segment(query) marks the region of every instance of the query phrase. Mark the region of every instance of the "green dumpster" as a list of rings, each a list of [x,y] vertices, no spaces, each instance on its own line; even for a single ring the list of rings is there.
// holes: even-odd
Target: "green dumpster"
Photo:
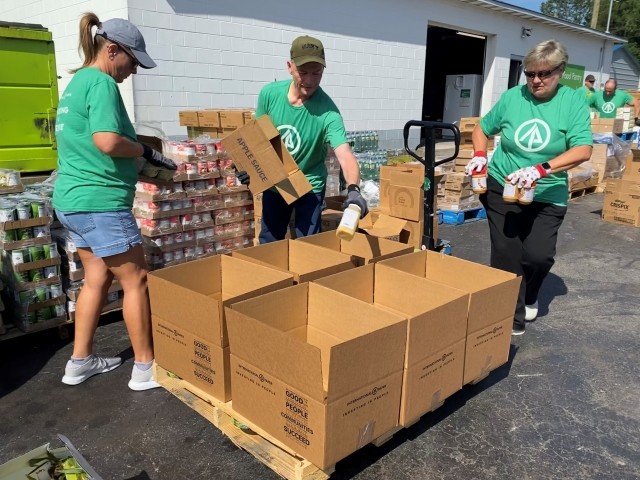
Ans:
[[[57,156],[55,133],[55,120],[58,101],[58,89],[54,45],[51,32],[40,25],[0,22],[0,103],[0,168],[9,168],[25,172],[46,172],[56,168]]]

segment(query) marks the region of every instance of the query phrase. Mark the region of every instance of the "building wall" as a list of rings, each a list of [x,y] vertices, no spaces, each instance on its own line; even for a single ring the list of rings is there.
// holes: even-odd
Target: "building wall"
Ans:
[[[610,77],[617,79],[618,88],[626,90],[639,90],[640,73],[633,61],[629,57],[629,53],[622,48],[619,48],[614,51],[610,72]]]
[[[408,119],[421,119],[426,50],[427,25],[437,25],[487,35],[484,90],[481,113],[486,113],[507,87],[510,55],[523,55],[538,42],[555,37],[568,45],[571,63],[582,65],[604,83],[611,61],[611,45],[595,38],[486,9],[448,0],[404,0],[397,2],[370,0],[365,3],[330,0],[303,5],[293,1],[236,0],[232,2],[208,2],[192,0],[113,0],[106,5],[105,1],[51,0],[0,0],[0,15],[4,20],[40,22],[54,33],[61,93],[71,77],[65,70],[80,63],[77,49],[78,20],[82,12],[93,9],[103,20],[115,16],[128,18],[140,28],[158,68],[147,71],[143,70],[122,85],[123,96],[131,117],[137,121],[158,122],[167,135],[185,135],[186,130],[178,125],[178,110],[214,107],[255,107],[260,87],[271,81],[289,78],[286,67],[291,40],[302,33],[320,37],[326,46],[327,64],[323,86],[340,107],[348,130],[379,130],[383,139],[393,140],[384,146],[400,147],[400,131]],[[531,36],[521,38],[522,27],[532,28]]]

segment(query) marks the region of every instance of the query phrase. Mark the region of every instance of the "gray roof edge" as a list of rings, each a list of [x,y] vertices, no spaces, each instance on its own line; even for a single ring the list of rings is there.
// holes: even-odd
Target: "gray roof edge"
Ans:
[[[523,16],[549,24],[554,24],[581,33],[598,37],[612,41],[616,43],[625,43],[629,42],[625,38],[596,30],[566,21],[538,12],[497,0],[457,0],[461,2],[483,7],[490,6],[497,10],[507,13],[518,13]]]

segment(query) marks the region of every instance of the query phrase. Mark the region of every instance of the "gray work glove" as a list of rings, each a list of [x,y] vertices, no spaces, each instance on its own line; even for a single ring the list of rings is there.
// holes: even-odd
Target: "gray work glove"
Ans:
[[[162,167],[169,170],[177,170],[177,166],[172,160],[167,158],[161,153],[153,149],[146,144],[142,144],[143,148],[143,152],[142,157],[146,159],[150,163],[155,166]]]
[[[368,209],[366,201],[360,193],[359,188],[355,185],[349,185],[347,197],[343,205],[343,208],[347,208],[350,204],[354,204],[361,208],[361,218],[364,218],[368,214]]]
[[[250,182],[250,178],[247,172],[245,171],[237,171],[236,173],[236,177],[240,182],[243,186],[244,185],[248,186]]]
[[[634,122],[636,126],[640,126],[640,117],[635,117]]]

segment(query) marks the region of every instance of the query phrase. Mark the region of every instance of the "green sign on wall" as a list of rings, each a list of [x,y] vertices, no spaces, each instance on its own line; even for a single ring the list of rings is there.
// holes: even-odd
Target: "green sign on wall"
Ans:
[[[578,88],[583,85],[583,81],[585,69],[584,66],[575,65],[567,64],[560,80],[559,83],[573,88]]]

